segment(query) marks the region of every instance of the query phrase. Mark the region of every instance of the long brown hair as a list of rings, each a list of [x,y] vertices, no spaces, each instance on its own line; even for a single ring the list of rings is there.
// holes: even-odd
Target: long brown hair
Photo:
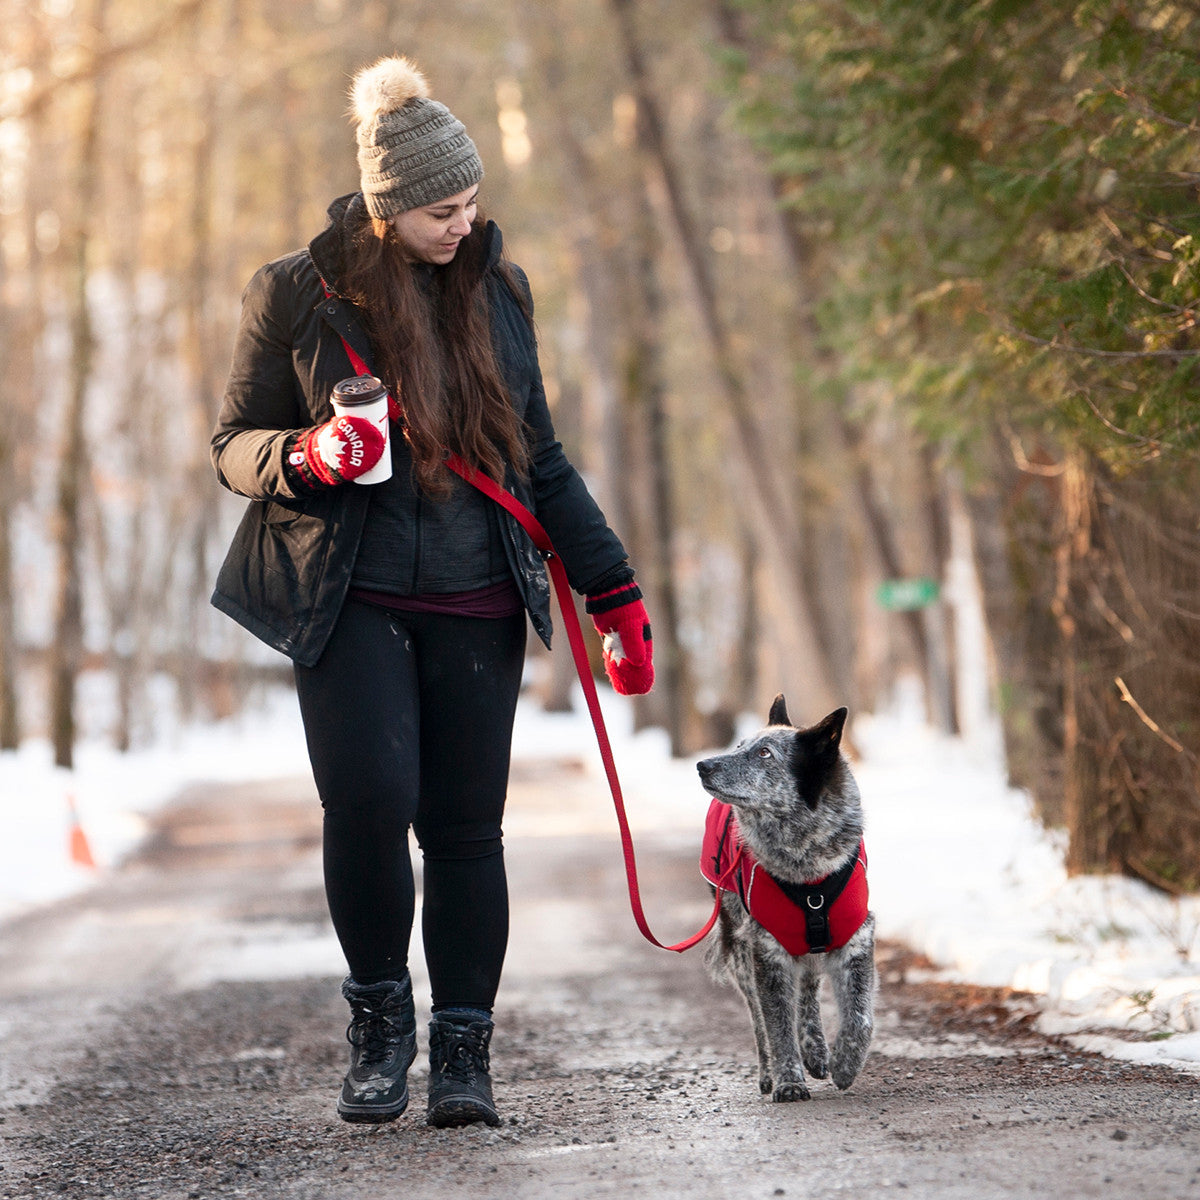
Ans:
[[[368,218],[351,233],[344,287],[350,299],[363,311],[376,356],[376,368],[404,406],[406,434],[418,487],[432,495],[445,495],[450,481],[442,462],[447,449],[458,454],[470,465],[502,484],[506,462],[522,475],[528,474],[528,451],[521,424],[508,397],[493,348],[485,277],[486,221],[479,214],[450,264],[431,268],[428,282],[417,277],[424,268],[408,261],[390,223]]]

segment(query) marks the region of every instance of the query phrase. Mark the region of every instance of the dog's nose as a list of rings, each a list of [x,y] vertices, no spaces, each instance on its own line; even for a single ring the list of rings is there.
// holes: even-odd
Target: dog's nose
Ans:
[[[699,761],[696,765],[698,772],[702,780],[706,781],[713,768],[712,760],[707,759]]]

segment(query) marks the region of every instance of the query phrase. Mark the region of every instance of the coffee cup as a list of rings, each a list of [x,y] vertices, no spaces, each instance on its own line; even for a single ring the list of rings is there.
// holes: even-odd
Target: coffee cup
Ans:
[[[331,403],[336,414],[367,418],[379,429],[384,439],[383,452],[378,462],[370,469],[356,478],[353,482],[361,484],[372,484],[382,482],[390,478],[392,473],[389,432],[389,400],[387,387],[377,378],[368,374],[340,381],[333,389]]]

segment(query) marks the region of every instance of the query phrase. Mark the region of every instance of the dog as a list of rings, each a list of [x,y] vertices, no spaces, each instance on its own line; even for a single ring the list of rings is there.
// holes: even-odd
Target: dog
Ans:
[[[839,1090],[851,1086],[868,1055],[874,1027],[874,915],[868,910],[860,792],[840,747],[848,709],[840,708],[809,729],[792,726],[782,694],[771,705],[767,727],[728,753],[700,760],[696,768],[712,799],[700,869],[721,896],[717,923],[708,939],[706,963],[716,983],[733,983],[743,995],[751,1016],[758,1055],[760,1092],[778,1102],[809,1100],[804,1071],[816,1080],[830,1077]],[[840,1023],[830,1052],[822,1026],[819,997],[822,975],[829,974]]]

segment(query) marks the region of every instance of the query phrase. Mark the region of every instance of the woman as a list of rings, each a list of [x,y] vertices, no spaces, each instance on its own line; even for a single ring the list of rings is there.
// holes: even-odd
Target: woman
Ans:
[[[423,938],[432,991],[428,1120],[435,1127],[498,1121],[488,1071],[493,1008],[507,940],[508,910],[501,827],[527,617],[549,644],[549,588],[540,556],[512,517],[445,467],[449,450],[515,493],[546,527],[601,634],[615,633],[624,650],[606,651],[606,669],[619,692],[644,693],[653,683],[649,622],[624,550],[555,439],[538,366],[527,280],[501,257],[500,232],[476,213],[482,164],[462,124],[430,96],[424,79],[408,60],[390,57],[359,73],[352,88],[362,191],[333,202],[327,227],[307,247],[264,266],[247,286],[230,376],[211,447],[220,483],[252,500],[218,579],[213,604],[293,660],[306,741],[324,813],[324,871],[330,914],[351,971],[341,990],[351,1006],[351,1062],[337,1105],[347,1121],[380,1122],[397,1118],[408,1103],[406,1073],[417,1052],[408,952],[415,902],[407,831],[413,827],[423,856]],[[382,435],[361,416],[330,416],[333,385],[352,374],[351,348],[403,403],[391,426],[392,477],[384,483],[353,485],[384,452]]]

